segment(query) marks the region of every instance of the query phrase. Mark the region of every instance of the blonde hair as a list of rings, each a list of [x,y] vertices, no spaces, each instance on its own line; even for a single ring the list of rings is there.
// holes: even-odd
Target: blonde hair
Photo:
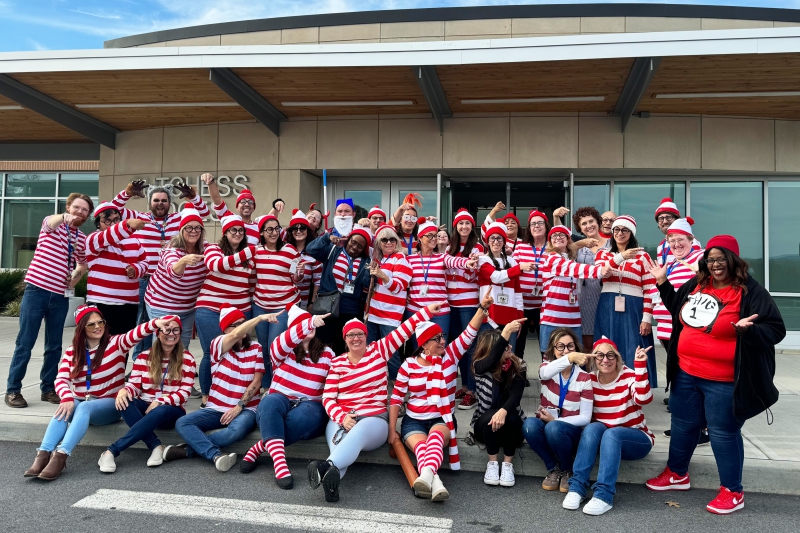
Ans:
[[[616,354],[616,368],[617,374],[621,373],[624,365],[624,362],[620,353],[614,346],[607,342],[603,342],[596,347],[607,346],[612,352]],[[599,370],[596,362],[596,358],[591,358],[588,365],[590,372],[594,372]],[[594,348],[591,353],[595,353]]]
[[[379,239],[384,238],[395,238],[397,241],[396,250],[399,250],[400,239],[397,233],[394,229],[388,227],[379,231],[375,236],[374,241],[374,252],[375,258],[379,260],[383,258],[384,256],[383,252],[380,245]]]
[[[185,228],[181,228],[171,239],[169,242],[168,247],[182,250],[187,253],[187,245],[183,233]],[[202,254],[204,250],[205,237],[206,231],[203,225],[196,245],[198,249],[198,254]]]
[[[147,359],[148,373],[151,381],[155,387],[161,387],[164,374],[162,367],[163,350],[157,334],[154,340]],[[184,348],[181,340],[179,339],[171,354],[167,369],[167,375],[170,381],[181,381],[183,377],[182,373]]]

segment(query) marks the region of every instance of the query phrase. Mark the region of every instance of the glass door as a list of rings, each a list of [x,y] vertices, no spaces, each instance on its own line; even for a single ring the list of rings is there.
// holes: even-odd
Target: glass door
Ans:
[[[379,181],[374,180],[348,180],[336,181],[333,188],[334,192],[333,198],[329,197],[329,207],[332,214],[335,212],[335,203],[337,199],[346,198],[352,198],[355,206],[355,221],[367,217],[368,212],[373,206],[378,205],[387,211],[387,215],[390,217],[393,211],[390,211],[390,182],[386,181]]]
[[[418,210],[418,216],[431,217],[437,215],[437,200],[438,196],[435,176],[431,179],[422,181],[404,181],[397,180],[391,182],[391,193],[390,202],[392,213],[389,213],[389,217],[408,194],[417,193],[422,205]]]

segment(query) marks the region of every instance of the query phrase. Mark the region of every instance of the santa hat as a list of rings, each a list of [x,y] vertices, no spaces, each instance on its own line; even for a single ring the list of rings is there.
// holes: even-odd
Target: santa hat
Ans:
[[[370,218],[376,215],[382,216],[386,221],[388,219],[386,212],[376,205],[368,212],[367,218]]]
[[[498,222],[494,222],[489,225],[485,231],[485,235],[484,237],[486,242],[489,242],[490,236],[497,234],[501,236],[505,240],[507,237],[507,230],[506,226],[502,223]]]
[[[255,199],[252,193],[249,189],[244,189],[236,198],[235,206],[239,207],[238,206],[241,201],[245,199],[249,199],[254,203],[254,209],[256,204]]]
[[[95,210],[93,215],[96,219],[102,212],[110,210],[115,210],[119,211],[119,207],[114,204],[110,202],[104,202],[100,204]]]
[[[242,218],[238,215],[229,215],[221,218],[220,220],[222,227],[222,234],[226,233],[230,229],[236,227],[245,227]]]
[[[673,214],[676,218],[680,216],[680,214],[676,205],[671,198],[663,198],[659,206],[655,212],[655,219],[657,220],[660,214]]]
[[[550,240],[552,236],[556,233],[562,233],[566,235],[568,239],[571,235],[571,230],[565,226],[561,225],[556,225],[549,231],[548,236],[548,240]]]
[[[76,324],[80,322],[83,317],[93,312],[101,315],[101,317],[103,316],[99,309],[93,305],[79,305],[76,310],[74,314]]]
[[[415,333],[418,346],[422,346],[433,337],[442,333],[442,329],[438,324],[428,321],[419,322],[415,329]]]
[[[312,316],[309,312],[301,308],[295,304],[291,304],[286,306],[287,314],[288,315],[287,322],[287,329],[290,329],[304,320],[311,318]]]
[[[608,344],[613,347],[615,351],[619,352],[619,350],[616,344],[611,340],[604,336],[603,336],[593,344],[592,351],[594,352],[600,345],[604,344]]]
[[[612,233],[614,228],[619,227],[623,227],[629,229],[634,236],[636,235],[636,222],[633,216],[627,215],[621,215],[616,219],[612,225]]]
[[[693,235],[691,228],[695,221],[690,217],[685,218],[680,218],[674,221],[668,228],[667,235],[672,234],[680,234],[689,236]]]
[[[192,222],[196,222],[203,226],[203,222],[202,218],[199,213],[196,209],[187,207],[182,210],[181,214],[180,229],[182,229],[188,224]]]
[[[457,212],[454,218],[452,227],[455,228],[459,222],[464,221],[468,221],[472,224],[474,228],[475,224],[475,221],[473,217],[466,208],[460,208]]]
[[[351,330],[359,330],[365,333],[367,332],[367,328],[365,324],[356,318],[354,318],[345,323],[343,330],[343,339]]]
[[[292,210],[292,216],[289,223],[289,228],[297,224],[304,225],[307,227],[310,227],[309,222],[305,214],[305,213],[296,208]]]
[[[438,233],[438,228],[435,223],[429,221],[424,217],[420,217],[417,222],[418,222],[417,236],[419,240],[424,235],[431,232]]]
[[[738,256],[740,255],[740,250],[738,242],[735,237],[728,235],[719,235],[711,238],[706,245],[705,257],[708,258],[708,252],[713,248],[719,248],[727,250]]]
[[[365,239],[366,243],[366,248],[369,248],[372,244],[372,235],[368,228],[355,223],[351,232],[348,236],[349,238],[355,235],[360,235]]]
[[[243,312],[236,307],[229,304],[223,304],[220,306],[219,319],[220,329],[224,332],[225,329],[238,320],[243,320],[246,318]]]
[[[508,213],[503,217],[497,220],[504,223],[508,220],[512,219],[516,222],[518,226],[520,226],[520,222],[516,215],[512,213]]]
[[[548,220],[548,218],[546,214],[538,210],[533,210],[529,213],[528,220],[528,224],[530,224],[532,218],[537,216],[543,218],[546,223]]]
[[[278,219],[273,215],[265,215],[260,217],[259,216],[256,220],[257,224],[258,224],[259,232],[262,232],[264,228],[264,225],[271,220],[277,221],[280,226]]]

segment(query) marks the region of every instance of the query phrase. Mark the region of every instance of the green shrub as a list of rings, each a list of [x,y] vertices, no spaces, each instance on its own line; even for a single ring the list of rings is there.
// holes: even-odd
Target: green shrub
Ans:
[[[76,297],[81,297],[86,298],[87,294],[87,288],[88,272],[81,279],[74,288]]]
[[[24,290],[24,279],[26,272],[25,270],[5,270],[0,273],[0,309],[4,308],[11,302],[18,299]]]
[[[0,315],[0,316],[13,317],[18,317],[20,314],[20,310],[22,302],[22,296],[19,296],[17,299],[7,303],[6,307]]]

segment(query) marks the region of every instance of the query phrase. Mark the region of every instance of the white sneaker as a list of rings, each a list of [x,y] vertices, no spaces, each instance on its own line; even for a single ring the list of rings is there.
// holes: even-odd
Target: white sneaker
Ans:
[[[500,479],[499,466],[497,461],[488,461],[486,471],[484,477],[484,483],[488,485],[495,486],[500,485]]]
[[[164,461],[163,457],[164,449],[164,445],[160,445],[153,449],[150,456],[147,461],[147,466],[150,467],[160,466]]]
[[[115,459],[112,453],[108,449],[101,454],[101,455],[98,461],[98,465],[101,472],[108,473],[114,473],[116,469]]]
[[[433,476],[432,491],[432,501],[446,501],[449,497],[449,493],[441,481],[438,474]]]
[[[584,498],[577,493],[571,491],[567,493],[567,494],[562,504],[562,508],[569,510],[577,510]]]
[[[432,485],[434,478],[434,473],[432,467],[424,467],[419,477],[414,481],[413,488],[420,498],[432,498]]]
[[[237,453],[231,453],[229,454],[223,454],[215,458],[214,463],[218,471],[222,472],[226,472],[232,468],[236,462],[237,458]]]
[[[509,487],[513,487],[515,484],[515,478],[514,473],[513,464],[509,462],[503,462],[499,482],[500,486]]]
[[[583,513],[588,515],[597,516],[601,515],[612,509],[613,506],[597,498],[593,497],[583,508]]]

